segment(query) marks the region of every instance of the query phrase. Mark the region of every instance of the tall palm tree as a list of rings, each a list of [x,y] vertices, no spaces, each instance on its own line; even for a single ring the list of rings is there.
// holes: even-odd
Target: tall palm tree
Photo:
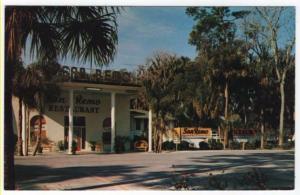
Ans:
[[[19,107],[18,114],[18,129],[17,134],[18,138],[17,145],[17,151],[19,156],[23,156],[22,143],[23,142],[22,137],[22,131],[24,131],[22,124],[23,117],[22,113],[23,99],[25,91],[24,86],[22,81],[25,70],[21,62],[20,62],[15,65],[15,74],[13,80],[13,95],[18,98]]]
[[[74,60],[79,60],[102,66],[112,61],[116,50],[117,38],[117,30],[116,17],[120,10],[114,8],[100,7],[35,7],[7,6],[5,9],[5,103],[5,112],[6,113],[5,122],[4,141],[5,139],[4,170],[5,174],[4,189],[11,190],[15,188],[14,179],[13,135],[12,118],[12,107],[11,103],[12,93],[12,88],[13,68],[27,45],[30,47],[30,54],[39,59],[52,59],[56,60],[59,57],[65,57],[69,56]]]

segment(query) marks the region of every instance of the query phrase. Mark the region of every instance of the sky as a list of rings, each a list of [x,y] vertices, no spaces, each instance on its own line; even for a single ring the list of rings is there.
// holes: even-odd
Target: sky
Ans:
[[[135,69],[137,66],[145,63],[147,58],[151,57],[155,52],[164,51],[193,58],[195,57],[196,53],[195,47],[188,44],[188,38],[193,25],[193,20],[185,14],[185,7],[125,7],[125,8],[118,20],[119,28],[119,43],[117,49],[117,54],[115,60],[110,66],[112,68],[118,68]]]
[[[145,64],[147,58],[153,56],[155,52],[163,51],[175,54],[179,56],[186,56],[192,58],[196,57],[196,51],[195,47],[188,44],[188,38],[193,25],[193,20],[185,14],[185,7],[124,7],[117,19],[118,27],[118,39],[117,52],[113,62],[108,65],[107,69],[117,70],[126,68],[128,71],[132,71],[136,69],[138,65]],[[89,68],[91,64],[87,63],[85,64],[67,59],[60,62],[64,65],[81,66]],[[28,64],[32,60],[25,54],[24,59],[25,64]]]
[[[190,33],[195,22],[192,18],[187,16],[185,12],[186,7],[167,7],[123,7],[121,14],[117,16],[118,30],[118,40],[117,51],[113,62],[102,69],[109,69],[113,70],[126,69],[132,71],[136,70],[139,65],[145,64],[147,59],[154,55],[157,52],[166,52],[178,55],[179,56],[186,56],[193,60],[196,56],[196,48],[188,43],[189,33]],[[73,66],[90,68],[90,64],[88,61],[86,64],[68,59],[60,60],[61,65]],[[286,32],[281,32],[280,39],[283,46],[286,42]],[[289,19],[284,21],[293,23],[295,23],[294,12],[290,12],[292,17],[286,15]],[[230,7],[234,12],[243,9],[252,9],[248,7]],[[24,58],[25,65],[33,61],[25,53]],[[288,29],[293,31],[296,29],[291,29],[289,24],[289,28],[282,28],[284,31]],[[97,68],[94,64],[92,68]]]

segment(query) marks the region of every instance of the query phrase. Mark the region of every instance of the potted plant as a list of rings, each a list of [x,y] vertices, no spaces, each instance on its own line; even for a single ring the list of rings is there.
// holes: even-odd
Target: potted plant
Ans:
[[[96,141],[90,141],[90,143],[91,151],[95,151],[96,145]]]
[[[120,153],[125,152],[125,146],[126,142],[130,141],[129,140],[129,138],[125,136],[116,136],[115,139],[115,144],[114,148],[115,146],[115,151],[116,153]]]
[[[71,149],[73,155],[77,154],[76,153],[77,148],[77,144],[73,139]]]
[[[57,143],[59,151],[64,151],[65,150],[65,146],[64,141],[60,140],[62,141],[58,141],[58,145]]]
[[[42,154],[43,148],[40,144],[38,147],[38,153]]]

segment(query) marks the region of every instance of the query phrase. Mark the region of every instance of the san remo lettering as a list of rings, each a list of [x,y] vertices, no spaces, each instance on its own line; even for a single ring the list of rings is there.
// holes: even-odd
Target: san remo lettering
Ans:
[[[77,95],[76,97],[75,95],[75,105],[73,111],[76,113],[99,113],[100,107],[99,107],[101,103],[100,99],[88,98],[86,98],[81,95]],[[68,112],[69,110],[69,105],[66,104],[65,97],[56,97],[47,106],[48,111],[51,112]]]

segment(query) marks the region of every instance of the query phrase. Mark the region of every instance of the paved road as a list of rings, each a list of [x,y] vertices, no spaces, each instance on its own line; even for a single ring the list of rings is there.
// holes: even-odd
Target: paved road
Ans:
[[[18,188],[22,190],[108,190],[173,190],[176,183],[181,183],[185,180],[189,189],[203,190],[214,189],[294,189],[294,151],[277,151],[273,150],[255,151],[235,151],[193,151],[165,152],[160,154],[152,153],[103,154],[89,154],[85,153],[73,156],[62,153],[49,153],[38,156],[18,157],[15,158],[16,168],[16,178]]]

